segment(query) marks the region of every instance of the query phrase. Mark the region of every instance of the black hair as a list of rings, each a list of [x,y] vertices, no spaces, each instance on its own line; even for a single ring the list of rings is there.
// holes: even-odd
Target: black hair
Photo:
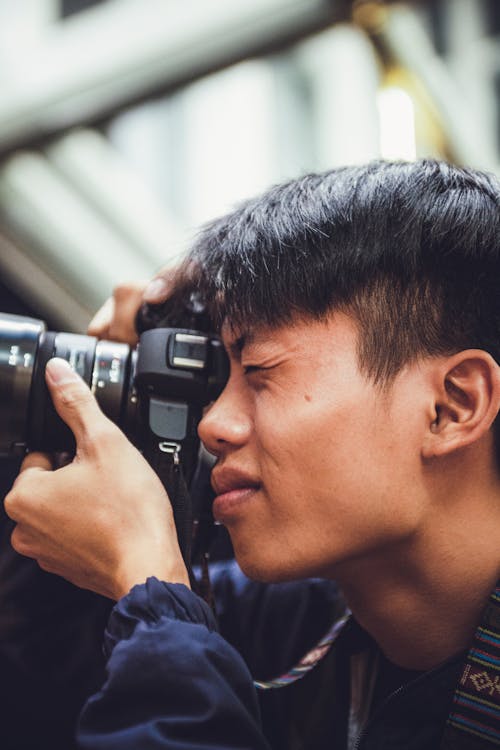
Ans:
[[[351,313],[360,325],[359,365],[375,382],[386,383],[407,363],[422,355],[447,354],[474,347],[488,351],[500,364],[500,182],[491,175],[433,160],[412,162],[379,162],[309,175],[273,188],[202,229],[183,270],[200,292],[216,326],[227,320],[234,328],[246,328],[261,324],[276,326],[290,321],[297,315],[320,318],[337,309]]]

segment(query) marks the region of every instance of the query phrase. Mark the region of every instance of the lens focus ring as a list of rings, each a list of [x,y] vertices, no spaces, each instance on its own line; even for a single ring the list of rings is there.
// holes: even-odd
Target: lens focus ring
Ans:
[[[91,387],[102,410],[116,425],[121,423],[123,401],[127,390],[126,385],[128,377],[129,357],[130,349],[128,345],[109,341],[98,341],[96,345],[94,365],[92,376]]]

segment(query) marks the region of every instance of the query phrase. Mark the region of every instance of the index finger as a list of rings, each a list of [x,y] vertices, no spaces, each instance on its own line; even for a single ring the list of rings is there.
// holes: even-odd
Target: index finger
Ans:
[[[160,304],[166,300],[173,288],[174,270],[170,268],[164,268],[151,280],[145,288],[143,294],[143,301],[149,304]]]
[[[108,329],[114,313],[114,301],[112,297],[109,297],[103,304],[96,313],[88,325],[87,331],[88,335],[95,336],[102,339]]]
[[[20,468],[21,473],[27,469],[36,468],[47,471],[53,471],[53,465],[51,457],[47,454],[39,452],[34,452],[28,454],[24,459]]]

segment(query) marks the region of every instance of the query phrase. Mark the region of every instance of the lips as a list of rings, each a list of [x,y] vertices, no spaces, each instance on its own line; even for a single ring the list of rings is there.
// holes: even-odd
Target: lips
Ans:
[[[216,467],[212,470],[211,483],[216,495],[223,495],[235,490],[248,489],[256,489],[260,486],[260,482],[255,479],[250,475],[236,469],[232,469],[228,467]]]
[[[212,473],[212,485],[216,495],[212,508],[214,517],[218,521],[225,524],[230,524],[244,513],[250,501],[262,484],[249,474],[227,467],[215,468]]]

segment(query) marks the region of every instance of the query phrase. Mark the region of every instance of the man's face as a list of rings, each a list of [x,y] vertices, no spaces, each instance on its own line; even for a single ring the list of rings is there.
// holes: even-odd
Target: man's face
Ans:
[[[416,366],[404,369],[385,392],[374,385],[359,371],[356,351],[358,332],[353,320],[337,312],[325,321],[298,320],[292,325],[275,328],[258,328],[243,336],[225,330],[224,341],[231,360],[231,375],[224,391],[200,423],[199,434],[207,449],[219,458],[211,478],[217,495],[213,515],[229,529],[238,562],[247,574],[267,581],[313,575],[336,576],[340,565],[358,559],[368,559],[404,542],[418,527],[424,505],[419,492],[420,440],[426,427],[425,410],[418,408],[425,396]]]

